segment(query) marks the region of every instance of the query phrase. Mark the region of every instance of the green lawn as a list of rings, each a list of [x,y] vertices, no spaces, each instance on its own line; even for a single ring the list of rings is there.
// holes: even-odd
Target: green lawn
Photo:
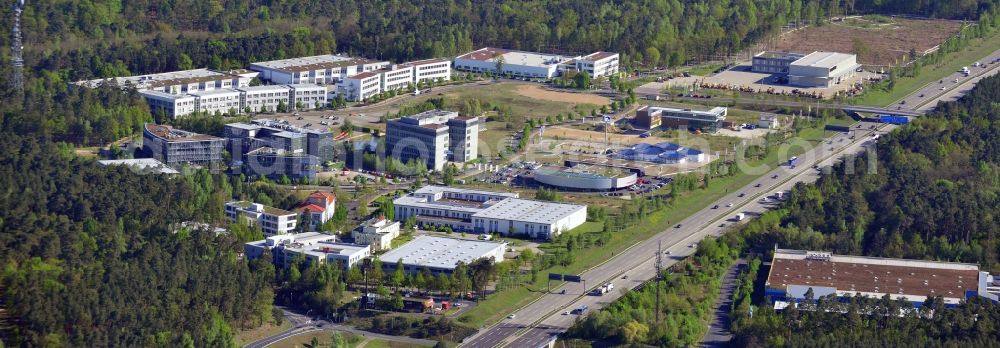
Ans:
[[[459,317],[459,321],[477,327],[483,327],[496,322],[533,301],[543,295],[546,287],[546,273],[557,273],[578,274],[597,265],[632,245],[647,239],[664,230],[670,228],[671,224],[684,219],[697,212],[728,193],[743,188],[761,175],[740,174],[732,177],[715,178],[708,189],[699,189],[681,194],[680,202],[648,216],[642,224],[614,233],[608,244],[602,247],[593,247],[574,251],[576,262],[566,266],[556,266],[541,272],[538,281],[519,288],[506,290],[481,302],[477,306]],[[799,136],[813,144],[820,142],[825,136],[822,126],[803,130]],[[603,227],[602,223],[589,222],[567,233],[568,234],[599,232]],[[751,166],[779,162],[778,151],[770,151],[769,155],[762,159],[748,162]],[[788,156],[799,155],[806,150],[801,148],[790,148]],[[562,246],[549,244],[541,246],[541,250],[554,250]],[[841,124],[850,120],[834,121]],[[554,288],[559,285],[554,282],[550,285]]]
[[[893,90],[889,92],[871,90],[855,100],[857,104],[887,106],[894,103],[923,86],[931,83],[935,83],[944,77],[959,70],[965,66],[969,66],[974,62],[1000,48],[1000,30],[987,38],[973,40],[961,51],[950,53],[937,64],[922,67],[920,75],[914,78],[906,77],[898,79]]]
[[[705,65],[696,66],[686,71],[692,75],[699,76],[704,76],[709,74],[713,72],[722,66],[721,64],[709,64]]]

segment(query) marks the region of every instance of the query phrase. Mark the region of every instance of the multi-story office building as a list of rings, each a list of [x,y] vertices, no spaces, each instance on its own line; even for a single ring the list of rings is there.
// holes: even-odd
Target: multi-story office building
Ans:
[[[335,236],[314,232],[306,232],[304,233],[270,236],[264,240],[246,243],[244,248],[246,257],[251,260],[261,257],[265,250],[271,250],[274,263],[280,267],[289,267],[297,257],[301,257],[306,264],[319,264],[338,263],[346,270],[371,255],[371,249],[365,245],[338,243]]]
[[[254,113],[265,112],[274,112],[279,109],[279,105],[283,105],[287,110],[294,106],[289,104],[291,99],[290,96],[291,89],[285,85],[265,85],[263,86],[246,87],[238,89],[241,91],[241,112],[249,111]]]
[[[74,83],[80,86],[93,88],[106,83],[113,83],[122,87],[130,86],[140,90],[147,90],[173,94],[184,94],[202,91],[208,91],[216,89],[239,88],[248,86],[251,80],[256,77],[258,73],[245,70],[219,71],[205,69],[189,70],[152,74],[81,81]]]
[[[602,52],[604,51],[594,53],[575,59],[576,71],[586,72],[592,77],[603,77],[612,75],[618,73],[619,69],[619,54],[610,52]]]
[[[213,90],[188,93],[195,98],[196,110],[206,114],[213,114],[217,113],[221,114],[234,115],[238,114],[242,112],[240,103],[241,97],[241,92],[233,89],[217,89]]]
[[[183,94],[173,94],[152,90],[140,90],[139,93],[144,97],[152,112],[156,113],[158,112],[173,119],[179,116],[187,115],[196,111],[196,97],[191,95]]]
[[[144,151],[152,155],[152,157],[172,167],[186,163],[198,165],[208,165],[222,160],[222,152],[225,140],[221,138],[175,129],[170,126],[145,123],[143,131],[143,143]]]
[[[280,151],[270,147],[261,147],[245,153],[242,157],[242,161],[238,169],[243,173],[276,179],[286,176],[292,179],[296,179],[305,178],[310,180],[314,178],[321,164],[316,156],[303,153],[293,153]]]
[[[227,124],[224,128],[224,135],[230,142],[230,152],[237,158],[237,154],[241,154],[263,146],[267,146],[284,152],[303,153],[318,157],[319,161],[327,161],[334,160],[334,134],[327,130],[321,130],[302,128],[291,125],[284,121],[278,121],[266,119],[253,120],[251,124],[241,123],[235,123]]]
[[[233,201],[225,204],[225,214],[227,218],[234,223],[246,223],[251,226],[258,225],[267,236],[286,234],[290,233],[295,230],[297,221],[297,215],[293,212],[267,206],[262,204],[245,201]]]
[[[776,52],[766,51],[754,56],[752,60],[752,71],[761,73],[776,74],[787,74],[788,72],[789,65],[793,62],[804,57],[805,55],[797,53]]]
[[[478,155],[477,151],[478,139],[478,117],[459,117],[457,112],[438,110],[432,110],[386,122],[386,155],[406,162],[420,157],[426,160],[429,169],[436,170],[442,170],[446,161],[463,162],[475,159]]]
[[[391,248],[391,244],[392,240],[398,237],[400,232],[400,222],[389,220],[382,216],[378,216],[368,220],[352,232],[352,237],[355,244],[370,245],[373,251],[387,250]]]
[[[414,69],[412,77],[414,77],[412,81],[415,85],[422,82],[447,81],[451,79],[451,63],[450,59],[438,58],[436,59],[429,59],[402,63],[401,66],[408,66]]]
[[[291,90],[291,96],[289,102],[290,108],[294,108],[296,110],[309,110],[321,108],[327,105],[327,91],[326,87],[313,84],[294,84],[288,86]]]
[[[413,75],[414,69],[412,66],[402,65],[392,65],[391,67],[378,71],[381,77],[380,84],[383,92],[388,91],[402,89],[407,87],[413,83]]]
[[[456,231],[467,231],[479,233],[521,234],[540,239],[550,239],[582,224],[586,221],[587,207],[583,205],[568,204],[519,199],[517,193],[510,193],[463,189],[438,186],[426,186],[416,191],[394,200],[396,219],[403,220],[413,217],[420,226],[447,226]]]
[[[337,55],[317,55],[319,56],[302,57],[262,62],[252,63],[248,69],[260,72],[260,78],[275,84],[335,84],[346,77],[389,67],[390,62],[355,58]]]
[[[455,57],[454,63],[455,69],[474,72],[487,72],[495,74],[500,73],[517,77],[536,78],[551,78],[562,75],[563,72],[572,70],[585,71],[594,77],[608,76],[618,72],[619,58],[618,53],[604,52],[597,52],[584,56],[568,56],[487,47]]]
[[[343,96],[346,100],[355,101],[363,101],[382,92],[382,73],[379,71],[372,71],[353,75],[345,78],[337,85],[337,94]]]

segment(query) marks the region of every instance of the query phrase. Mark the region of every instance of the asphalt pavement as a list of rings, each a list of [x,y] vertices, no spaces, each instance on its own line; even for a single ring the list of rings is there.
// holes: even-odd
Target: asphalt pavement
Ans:
[[[355,328],[334,323],[326,320],[318,319],[314,320],[304,315],[282,308],[286,320],[290,320],[293,324],[293,327],[285,331],[246,345],[245,348],[263,348],[290,337],[305,333],[318,331],[341,332],[346,332],[368,338],[375,338],[421,346],[434,346],[437,342],[432,340],[420,339],[402,336],[395,336],[376,333],[360,330]]]
[[[724,347],[731,339],[732,335],[730,331],[731,324],[730,315],[732,308],[732,297],[735,290],[737,278],[741,272],[746,270],[747,265],[746,260],[741,259],[729,268],[724,276],[720,289],[720,295],[713,310],[714,312],[713,317],[706,334],[701,342],[701,347],[711,348],[712,347]]]
[[[798,156],[802,163],[794,168],[783,165],[771,170],[764,168],[758,169],[766,173],[740,190],[732,192],[695,214],[649,239],[640,242],[605,262],[583,273],[582,277],[587,283],[566,283],[516,312],[514,319],[507,319],[467,339],[463,347],[537,347],[549,341],[572,325],[577,315],[563,313],[586,304],[593,311],[605,307],[626,292],[618,289],[633,289],[655,275],[653,262],[659,242],[670,255],[664,262],[666,268],[694,252],[698,240],[710,235],[718,236],[735,223],[735,214],[741,211],[751,216],[762,213],[774,204],[773,199],[761,200],[777,191],[788,191],[795,183],[816,181],[820,172],[813,165],[828,166],[842,157],[860,152],[862,145],[871,141],[872,123],[861,123],[862,129],[854,128],[851,133],[856,139],[849,139],[849,134],[840,134]],[[587,290],[611,281],[617,289],[602,296],[586,296]],[[892,129],[893,125],[878,125],[883,132]]]
[[[1000,69],[1000,62],[993,62],[1000,59],[1000,48],[986,57],[980,58],[979,63],[985,63],[985,67],[968,66],[970,73],[968,77],[958,70],[939,80],[924,86],[896,102],[896,106],[890,105],[890,109],[897,108],[924,111],[932,110],[941,101],[952,101],[971,90],[975,83],[987,76],[995,75]]]

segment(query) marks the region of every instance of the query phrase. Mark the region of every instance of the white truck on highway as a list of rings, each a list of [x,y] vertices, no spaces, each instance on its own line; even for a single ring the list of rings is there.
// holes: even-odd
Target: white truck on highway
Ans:
[[[609,293],[614,287],[613,283],[607,283],[599,287],[594,289],[594,295],[598,296],[602,296],[605,294]]]
[[[736,213],[735,220],[737,221],[741,221],[745,219],[745,213],[741,212],[737,214]]]

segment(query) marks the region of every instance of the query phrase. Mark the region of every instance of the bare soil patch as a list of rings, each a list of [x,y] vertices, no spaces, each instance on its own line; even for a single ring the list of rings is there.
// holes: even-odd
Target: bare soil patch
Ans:
[[[808,53],[814,51],[832,51],[858,54],[858,62],[862,64],[877,65],[899,64],[908,61],[911,49],[921,56],[926,51],[938,45],[950,36],[957,34],[962,26],[961,22],[948,20],[922,20],[880,16],[878,17],[853,17],[839,21],[834,21],[818,27],[807,27],[782,36],[771,48],[772,50]]]
[[[516,91],[519,95],[535,99],[549,101],[575,103],[580,104],[586,104],[607,105],[611,103],[609,99],[605,97],[591,94],[563,92],[548,90],[536,85],[521,85],[516,88]]]

